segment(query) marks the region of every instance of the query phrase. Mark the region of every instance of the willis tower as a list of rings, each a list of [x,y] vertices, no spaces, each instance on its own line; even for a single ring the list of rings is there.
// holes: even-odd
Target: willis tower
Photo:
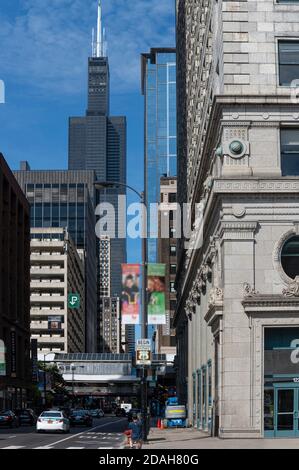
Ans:
[[[122,116],[110,116],[109,110],[110,92],[110,85],[109,62],[106,49],[105,33],[102,28],[102,9],[101,0],[98,2],[98,18],[96,39],[93,30],[92,55],[88,60],[88,106],[85,117],[71,117],[69,121],[69,170],[94,170],[98,181],[119,181],[126,184],[126,133],[126,118]],[[121,295],[121,263],[126,263],[126,239],[110,239],[110,282],[109,295],[118,297]],[[115,189],[104,189],[101,193],[100,198],[101,202],[109,202],[115,207],[115,230],[116,236],[118,231],[118,195],[125,194],[125,189],[119,188]]]
[[[102,28],[102,9],[101,0],[98,2],[98,16],[96,38],[93,30],[92,55],[88,60],[88,106],[85,117],[71,117],[69,121],[69,161],[68,166],[70,170],[94,170],[98,181],[115,181],[126,183],[126,118],[122,116],[110,116],[109,108],[110,94],[110,82],[109,65],[105,37],[105,32]],[[109,296],[121,296],[121,263],[126,263],[126,240],[115,238],[110,239],[109,259],[107,263],[109,267]],[[124,189],[118,188],[116,189],[104,189],[100,194],[100,201],[112,204],[115,210],[115,233],[118,234],[118,195],[126,194]],[[101,278],[101,265],[99,283],[104,282]]]

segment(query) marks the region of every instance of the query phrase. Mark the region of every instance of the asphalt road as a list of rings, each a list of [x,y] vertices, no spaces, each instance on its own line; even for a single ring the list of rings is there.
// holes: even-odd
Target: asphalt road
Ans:
[[[18,428],[10,429],[0,427],[0,450],[33,449],[69,449],[73,450],[78,449],[120,449],[124,448],[124,431],[127,427],[127,419],[123,418],[106,417],[99,419],[95,419],[92,428],[82,427],[71,427],[71,434],[49,433],[36,434],[35,427],[26,426],[22,426]]]

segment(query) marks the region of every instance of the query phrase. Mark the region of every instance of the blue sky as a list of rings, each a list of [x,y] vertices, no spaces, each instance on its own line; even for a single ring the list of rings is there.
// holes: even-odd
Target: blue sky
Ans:
[[[18,169],[20,160],[28,160],[32,169],[67,168],[68,116],[85,114],[87,87],[87,58],[91,50],[91,29],[96,26],[97,0],[0,0],[0,79],[6,83],[6,103],[0,105],[0,149],[12,169]],[[142,189],[143,181],[143,98],[140,92],[140,53],[149,51],[150,47],[174,46],[175,0],[102,0],[103,6],[104,24],[107,30],[111,78],[111,114],[128,116],[128,183]],[[128,243],[128,261],[133,262],[139,260],[140,246],[136,241]]]

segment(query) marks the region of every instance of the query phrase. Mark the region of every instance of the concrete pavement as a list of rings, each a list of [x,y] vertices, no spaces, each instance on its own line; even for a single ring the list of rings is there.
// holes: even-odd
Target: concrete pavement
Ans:
[[[152,428],[148,438],[148,443],[143,446],[143,450],[162,449],[231,449],[299,449],[299,439],[226,439],[226,440],[210,437],[199,431],[192,429],[169,429],[161,430],[156,428]]]

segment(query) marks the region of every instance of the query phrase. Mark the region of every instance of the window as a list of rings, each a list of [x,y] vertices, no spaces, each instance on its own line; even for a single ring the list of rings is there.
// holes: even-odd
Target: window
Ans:
[[[170,274],[174,275],[176,274],[177,266],[176,264],[171,264],[170,267]]]
[[[170,238],[176,238],[176,229],[174,227],[170,227]]]
[[[206,399],[207,389],[207,374],[206,367],[203,367],[202,370],[202,400],[201,404],[202,414],[202,427],[205,428],[206,426],[206,421],[207,415],[206,417],[207,405]]]
[[[299,80],[299,41],[279,41],[278,45],[279,49],[279,84],[282,86],[290,86],[294,80]]]
[[[290,278],[295,279],[299,274],[299,236],[293,236],[285,243],[282,249],[281,258],[281,263],[284,271]]]
[[[171,203],[175,203],[177,199],[177,197],[176,193],[170,193],[169,196],[169,202]]]
[[[292,129],[281,129],[281,162],[282,176],[299,176],[299,129],[297,128]]]
[[[175,282],[170,282],[170,291],[171,293],[175,293],[176,292],[175,289]]]
[[[177,252],[176,247],[177,246],[173,245],[171,246],[170,247],[170,256],[176,256]]]

